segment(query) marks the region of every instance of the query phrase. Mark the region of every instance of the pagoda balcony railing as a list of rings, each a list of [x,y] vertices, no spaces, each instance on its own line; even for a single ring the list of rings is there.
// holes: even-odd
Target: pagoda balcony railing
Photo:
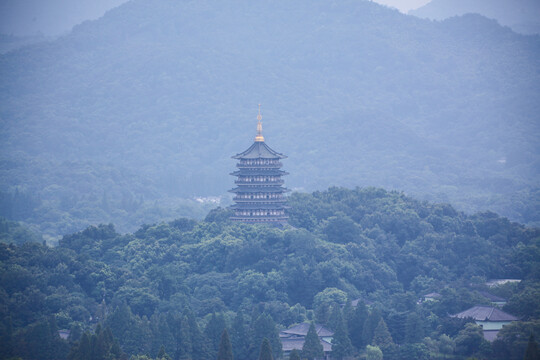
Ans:
[[[286,215],[236,215],[229,218],[232,220],[257,220],[270,219],[274,220],[281,219],[286,219],[290,218]]]
[[[239,168],[277,168],[282,167],[282,163],[280,162],[275,162],[277,163],[265,164],[252,164],[248,165],[248,164],[237,163],[237,165],[235,165]]]
[[[263,181],[251,181],[239,180],[235,180],[235,184],[242,185],[280,185],[284,184],[284,180]]]
[[[238,203],[280,203],[288,201],[285,197],[281,198],[245,198],[233,197],[233,201],[234,201]]]

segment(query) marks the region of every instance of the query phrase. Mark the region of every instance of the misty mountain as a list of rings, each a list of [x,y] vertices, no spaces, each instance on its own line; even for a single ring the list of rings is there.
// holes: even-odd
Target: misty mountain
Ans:
[[[0,55],[16,49],[32,44],[47,41],[47,38],[43,36],[16,36],[10,35],[0,34]]]
[[[96,19],[102,16],[107,10],[119,5],[127,0],[95,0],[91,1],[69,0],[2,0],[0,3],[0,33],[13,35],[23,37],[32,37],[38,35],[50,37],[68,33],[74,26],[88,19]]]
[[[434,20],[442,20],[454,16],[463,15],[467,13],[477,13],[492,19],[496,19],[501,25],[508,26],[518,33],[529,34],[540,34],[540,3],[536,0],[432,0],[432,1],[417,9],[409,11],[409,14],[423,18],[428,18]]]
[[[408,16],[368,1],[314,2],[258,1],[131,1],[106,13],[102,18],[76,26],[70,34],[55,41],[26,47],[0,57],[0,161],[1,216],[43,225],[48,233],[66,233],[96,222],[115,222],[122,232],[151,219],[186,216],[184,209],[171,215],[167,209],[182,209],[176,199],[225,194],[233,185],[233,155],[249,147],[255,134],[257,103],[262,103],[264,135],[269,146],[289,156],[283,166],[291,175],[286,178],[287,187],[306,191],[334,185],[353,187],[374,185],[399,190],[430,200],[452,202],[461,210],[474,211],[487,208],[524,223],[535,224],[540,220],[538,172],[540,39],[517,34],[477,14],[455,17],[439,23]]]

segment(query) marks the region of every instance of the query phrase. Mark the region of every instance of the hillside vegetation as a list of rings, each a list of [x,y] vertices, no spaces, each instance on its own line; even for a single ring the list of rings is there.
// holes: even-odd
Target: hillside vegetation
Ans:
[[[95,21],[86,22],[56,41],[29,46],[0,56],[0,216],[38,225],[44,234],[53,237],[81,230],[90,224],[114,222],[120,232],[133,231],[142,223],[197,214],[201,217],[208,210],[187,199],[202,196],[222,196],[233,184],[226,175],[235,168],[230,156],[247,149],[254,135],[257,104],[262,103],[265,139],[271,147],[290,156],[285,164],[288,188],[311,191],[331,186],[378,186],[402,191],[423,199],[454,204],[459,209],[471,212],[488,209],[525,224],[540,224],[538,171],[540,39],[519,35],[479,15],[469,15],[438,22],[417,19],[368,1],[212,1],[132,0]]]
[[[433,0],[425,5],[417,9],[409,11],[409,14],[424,18],[439,20],[468,13],[476,13],[498,21],[501,25],[510,27],[515,32],[526,34],[540,34],[540,20],[538,16],[540,12],[540,3],[535,0]]]
[[[24,359],[65,359],[71,346],[70,359],[76,359],[88,341],[107,341],[115,359],[122,352],[157,357],[161,347],[173,358],[214,359],[223,327],[229,328],[235,359],[256,359],[263,337],[269,338],[276,356],[281,352],[275,331],[306,320],[314,320],[333,329],[344,326],[353,347],[348,349],[350,354],[363,352],[367,344],[378,345],[389,359],[465,358],[473,355],[499,359],[522,359],[530,331],[540,335],[539,279],[540,230],[524,227],[492,213],[465,215],[450,206],[417,201],[402,194],[373,188],[359,189],[332,188],[311,194],[294,193],[291,197],[291,227],[282,230],[271,227],[229,223],[227,210],[212,210],[202,222],[181,218],[171,222],[143,226],[133,234],[119,235],[112,225],[92,226],[81,232],[64,236],[55,249],[38,243],[0,244],[0,353],[3,357],[20,356]],[[447,317],[477,304],[490,303],[477,291],[486,289],[484,283],[489,278],[522,278],[520,285],[492,290],[510,299],[504,310],[521,317],[522,321],[506,328],[492,345],[484,341],[478,326]],[[421,296],[434,291],[442,293],[441,301],[417,303]],[[384,343],[378,343],[382,330],[375,330],[381,319],[387,328]],[[68,341],[59,339],[56,329],[72,329]],[[347,301],[359,298],[361,303],[354,310]]]

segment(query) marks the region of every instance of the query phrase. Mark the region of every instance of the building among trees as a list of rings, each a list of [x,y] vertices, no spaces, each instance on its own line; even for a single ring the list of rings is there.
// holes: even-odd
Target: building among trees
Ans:
[[[281,177],[289,173],[279,169],[283,166],[280,160],[286,158],[286,156],[271,149],[265,142],[262,133],[262,118],[259,105],[257,132],[254,143],[245,151],[232,157],[240,161],[237,164],[238,170],[230,174],[237,177],[235,181],[237,187],[229,191],[235,194],[234,198],[235,204],[230,207],[235,211],[230,220],[251,223],[268,223],[281,225],[287,223],[288,217],[284,211],[287,207],[285,194],[288,190],[282,186],[284,182]]]
[[[281,331],[279,335],[282,345],[284,355],[287,356],[295,349],[299,351],[305,350],[306,337],[307,337],[311,324],[306,322],[294,326],[286,330]],[[322,346],[322,350],[324,354],[324,358],[327,358],[330,354],[332,350],[332,341],[334,334],[334,332],[319,324],[314,324],[314,330],[319,339],[319,341]]]
[[[503,326],[520,319],[495,307],[489,306],[475,306],[471,308],[451,316],[453,317],[465,319],[466,318],[472,318],[476,324],[482,327],[484,338],[489,341],[494,341],[498,333],[502,328]]]

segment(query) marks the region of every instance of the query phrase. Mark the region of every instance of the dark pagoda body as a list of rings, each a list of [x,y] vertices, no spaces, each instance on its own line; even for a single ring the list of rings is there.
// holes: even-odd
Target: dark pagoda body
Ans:
[[[229,191],[235,194],[233,199],[235,204],[230,207],[235,211],[230,220],[248,223],[264,223],[278,225],[286,224],[288,217],[285,211],[287,207],[285,193],[289,190],[283,187],[284,182],[282,176],[289,174],[281,169],[282,165],[281,160],[287,157],[275,151],[266,144],[262,135],[262,118],[259,110],[257,129],[257,135],[253,144],[247,150],[232,157],[238,160],[237,166],[238,170],[230,174],[237,177],[235,181],[236,187]]]

